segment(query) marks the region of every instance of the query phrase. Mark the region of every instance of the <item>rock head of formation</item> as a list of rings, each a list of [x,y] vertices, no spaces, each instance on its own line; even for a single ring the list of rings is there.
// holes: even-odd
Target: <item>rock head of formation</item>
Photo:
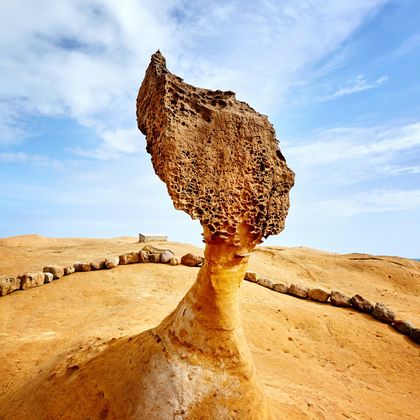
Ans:
[[[245,229],[257,244],[262,238],[282,232],[289,205],[289,191],[294,181],[294,174],[287,166],[276,139],[274,129],[267,117],[258,113],[244,102],[236,100],[233,92],[215,91],[198,88],[187,84],[167,70],[165,59],[159,51],[153,55],[137,98],[137,109],[138,127],[147,138],[147,151],[151,153],[153,166],[157,174],[166,184],[175,207],[186,212],[194,219],[198,218],[208,231],[207,241],[218,242],[236,242],[237,235]]]

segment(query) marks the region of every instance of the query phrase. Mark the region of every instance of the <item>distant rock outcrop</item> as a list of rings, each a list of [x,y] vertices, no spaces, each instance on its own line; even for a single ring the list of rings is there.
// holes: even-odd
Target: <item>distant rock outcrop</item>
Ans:
[[[420,328],[412,328],[410,331],[410,337],[415,343],[420,344]]]
[[[308,297],[309,288],[308,288],[305,286],[300,285],[296,284],[291,284],[288,289],[288,294],[293,295],[293,296],[305,299]]]
[[[160,256],[160,262],[164,264],[168,264],[175,256],[171,251],[167,250],[166,250],[162,252]]]
[[[246,272],[245,276],[244,277],[245,280],[255,283],[257,283],[259,277],[257,273],[253,272]]]
[[[93,271],[97,270],[101,270],[105,268],[105,261],[94,261],[90,263],[91,269]]]
[[[74,273],[75,272],[75,268],[74,265],[71,265],[64,267],[64,275],[69,275]]]
[[[409,321],[407,320],[395,320],[393,324],[393,327],[398,331],[405,335],[410,335],[413,329],[415,329],[414,325]]]
[[[78,272],[86,272],[91,271],[91,267],[90,263],[84,262],[76,262],[74,265],[75,271]]]
[[[272,289],[274,285],[274,284],[271,279],[265,278],[261,278],[256,282],[260,285],[267,288]]]
[[[119,257],[119,265],[123,265],[137,263],[139,262],[139,256],[138,252],[132,252],[130,253],[124,254]]]
[[[277,292],[280,293],[286,294],[288,291],[289,287],[287,284],[276,282],[278,283],[274,283],[272,289]]]
[[[54,279],[54,275],[50,272],[46,272],[42,273],[44,274],[44,284],[46,284],[51,283]]]
[[[119,264],[119,257],[109,257],[105,259],[105,268],[110,269],[117,267]]]

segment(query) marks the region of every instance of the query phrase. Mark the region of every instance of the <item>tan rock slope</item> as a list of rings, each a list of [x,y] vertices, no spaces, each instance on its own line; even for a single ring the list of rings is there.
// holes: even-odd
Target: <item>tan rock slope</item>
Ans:
[[[79,392],[81,402],[95,401],[90,418],[118,418],[112,407],[119,408],[126,400],[127,382],[141,374],[139,357],[133,356],[143,341],[138,332],[153,328],[176,307],[197,276],[198,268],[160,264],[131,264],[108,270],[72,274],[41,287],[15,292],[0,299],[0,419],[34,420],[52,418],[45,415],[45,404],[60,406],[61,418],[89,418],[80,414],[75,395]],[[261,381],[276,418],[297,419],[417,419],[420,406],[418,395],[420,380],[416,367],[419,363],[420,347],[390,326],[353,310],[295,298],[245,281],[240,288],[240,306],[244,332]],[[402,258],[356,254],[342,255],[301,248],[257,247],[250,257],[249,269],[275,281],[288,281],[331,290],[339,290],[349,295],[360,293],[372,302],[383,301],[402,317],[420,325],[420,263]],[[53,264],[64,266],[81,259],[91,260],[140,250],[137,238],[93,239],[60,239],[23,237],[0,239],[0,273],[12,276]],[[152,244],[159,248],[169,247],[179,257],[187,253],[202,254],[202,250],[187,244],[165,242]]]

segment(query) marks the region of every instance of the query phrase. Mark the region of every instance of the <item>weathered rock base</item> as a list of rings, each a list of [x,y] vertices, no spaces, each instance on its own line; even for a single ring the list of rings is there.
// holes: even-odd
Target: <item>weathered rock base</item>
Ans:
[[[248,365],[231,366],[225,371],[218,369],[214,372],[211,362],[205,367],[190,363],[189,359],[183,359],[182,351],[172,355],[153,331],[149,330],[137,336],[109,342],[101,352],[93,356],[88,348],[67,357],[65,362],[45,371],[35,380],[27,385],[21,392],[27,398],[19,401],[19,392],[4,413],[6,418],[49,419],[61,418],[64,413],[67,420],[79,420],[83,418],[116,420],[145,419],[155,420],[172,419],[270,419],[266,404],[258,385],[253,382],[253,373],[248,370]],[[243,402],[238,407],[238,400]]]
[[[208,243],[205,250],[206,259],[198,274],[196,281],[175,310],[159,326],[134,337],[111,341],[93,355],[90,346],[85,350],[78,349],[66,358],[60,358],[53,368],[47,369],[21,392],[27,398],[16,397],[7,410],[6,418],[34,418],[51,419],[60,418],[64,412],[67,420],[85,418],[108,419],[273,419],[262,389],[257,379],[249,350],[241,328],[239,310],[239,286],[245,275],[249,257],[237,256],[248,253],[255,244],[240,246],[229,244],[216,244]]]

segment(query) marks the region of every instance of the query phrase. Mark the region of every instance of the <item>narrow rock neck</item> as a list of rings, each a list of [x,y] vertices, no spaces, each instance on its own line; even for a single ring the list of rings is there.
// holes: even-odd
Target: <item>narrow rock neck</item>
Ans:
[[[166,345],[171,346],[173,351],[178,353],[194,362],[194,358],[203,359],[221,360],[227,357],[233,363],[249,359],[248,348],[242,332],[239,309],[239,286],[245,275],[248,264],[249,253],[253,247],[223,243],[207,243],[205,251],[205,262],[198,274],[196,281],[175,310],[155,331],[162,339]]]
[[[212,330],[231,331],[235,329],[240,325],[239,306],[239,290],[240,284],[244,277],[248,266],[248,257],[241,257],[237,255],[238,248],[232,245],[218,244],[211,244],[206,246],[205,255],[205,262],[198,274],[196,282],[191,289],[191,302],[196,312],[195,316],[196,320],[201,326]]]

